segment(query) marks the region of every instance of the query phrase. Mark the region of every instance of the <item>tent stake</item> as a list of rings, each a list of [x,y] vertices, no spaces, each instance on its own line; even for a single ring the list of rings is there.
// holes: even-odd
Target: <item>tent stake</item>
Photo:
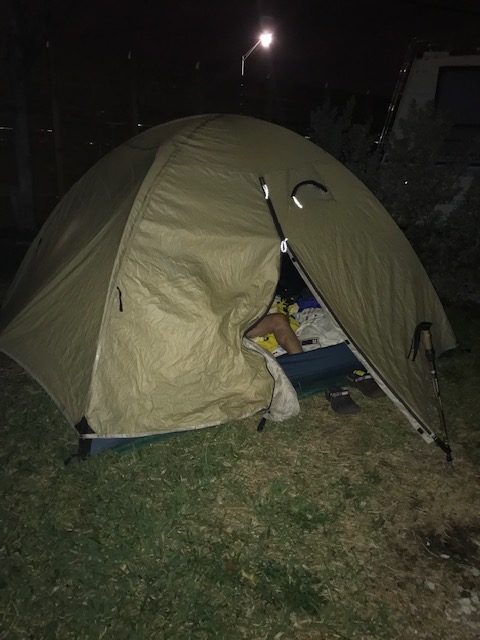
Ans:
[[[264,429],[266,423],[266,419],[264,416],[260,421],[257,426],[257,432],[262,432]]]

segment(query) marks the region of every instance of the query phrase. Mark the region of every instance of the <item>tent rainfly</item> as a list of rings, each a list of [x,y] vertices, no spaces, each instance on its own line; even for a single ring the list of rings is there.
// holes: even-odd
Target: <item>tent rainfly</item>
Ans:
[[[342,330],[346,344],[424,439],[445,446],[435,432],[438,416],[428,359],[408,357],[415,330],[423,323],[432,323],[431,331],[438,354],[456,346],[455,338],[436,292],[408,241],[373,194],[337,160],[301,136],[276,125],[248,117],[231,115],[204,115],[170,122],[143,132],[103,157],[75,184],[56,207],[28,251],[4,301],[0,319],[0,349],[24,367],[47,390],[71,425],[77,428],[82,452],[117,438],[139,437],[202,428],[258,413],[279,421],[300,411],[296,394],[277,361],[243,336],[248,328],[268,311],[279,277],[281,250],[287,251],[313,294]]]

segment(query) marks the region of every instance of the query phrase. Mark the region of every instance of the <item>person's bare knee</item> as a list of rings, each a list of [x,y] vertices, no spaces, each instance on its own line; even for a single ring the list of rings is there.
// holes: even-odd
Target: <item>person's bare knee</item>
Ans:
[[[269,318],[270,331],[276,335],[278,333],[282,334],[292,329],[291,328],[288,319],[286,315],[281,313],[273,313],[266,317]]]
[[[269,333],[274,333],[274,326],[275,322],[272,317],[279,314],[270,314],[262,318],[246,332],[246,336],[249,338],[261,337]]]
[[[273,318],[273,332],[278,344],[290,354],[299,353],[303,351],[301,344],[296,335],[291,327],[287,316],[283,314],[272,314]]]
[[[279,313],[274,313],[266,316],[253,326],[246,334],[248,338],[260,337],[268,333],[273,333],[279,345],[290,354],[299,353],[303,351],[301,344],[290,326],[288,318],[285,314]]]

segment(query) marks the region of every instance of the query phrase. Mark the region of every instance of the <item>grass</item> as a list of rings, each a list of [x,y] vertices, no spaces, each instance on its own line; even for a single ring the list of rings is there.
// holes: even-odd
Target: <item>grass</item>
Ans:
[[[441,363],[442,385],[456,463],[449,469],[439,448],[424,444],[387,399],[371,400],[355,396],[363,411],[344,418],[332,413],[322,395],[303,399],[301,416],[281,424],[269,424],[261,435],[256,430],[257,418],[184,435],[120,454],[110,452],[84,463],[63,464],[77,441],[50,399],[32,379],[6,357],[0,356],[0,389],[2,493],[0,560],[0,636],[1,640],[186,639],[373,639],[476,640],[480,635],[480,533],[478,467],[480,461],[479,402],[480,314],[450,311],[461,341],[468,349]]]

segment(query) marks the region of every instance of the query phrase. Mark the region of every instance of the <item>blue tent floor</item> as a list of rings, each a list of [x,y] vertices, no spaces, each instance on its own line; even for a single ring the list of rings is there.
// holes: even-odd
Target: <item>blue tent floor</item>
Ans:
[[[344,386],[347,381],[346,375],[357,368],[362,368],[361,364],[355,357],[345,342],[335,345],[298,354],[280,356],[277,360],[290,380],[300,398],[324,392],[326,389],[336,386]],[[171,438],[186,432],[176,432],[145,437],[121,438],[95,438],[91,440],[90,455],[95,455],[103,451],[113,448],[118,452],[128,450],[133,446]]]

